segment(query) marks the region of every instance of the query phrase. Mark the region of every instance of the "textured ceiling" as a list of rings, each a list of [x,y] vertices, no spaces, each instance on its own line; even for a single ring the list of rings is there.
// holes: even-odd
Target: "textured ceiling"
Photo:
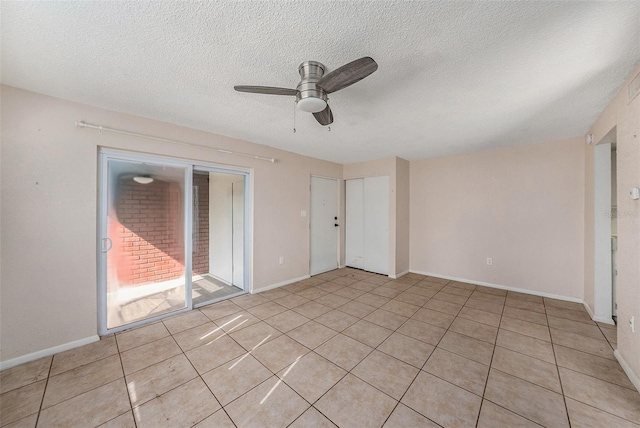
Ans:
[[[2,84],[225,135],[341,163],[396,156],[412,160],[515,144],[542,142],[584,135],[640,57],[640,2],[539,2],[417,2],[395,1],[355,2],[304,1],[234,2],[1,2]],[[380,64],[377,72],[364,80],[329,97],[335,120],[330,130],[317,124],[310,113],[296,112],[297,133],[293,133],[293,97],[236,93],[232,86],[238,84],[295,87],[299,80],[297,66],[304,60],[319,60],[330,70],[362,56],[371,56]]]

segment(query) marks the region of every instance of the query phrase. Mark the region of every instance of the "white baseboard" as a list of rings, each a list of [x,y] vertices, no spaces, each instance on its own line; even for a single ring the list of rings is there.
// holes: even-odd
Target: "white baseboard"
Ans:
[[[284,281],[266,286],[261,288],[252,290],[250,294],[255,294],[273,289],[290,284],[310,278],[310,275],[306,275],[301,277]]]
[[[414,270],[410,270],[411,273],[414,273],[429,276],[445,279],[462,282],[494,288],[517,292],[543,297],[552,298],[571,302],[584,304],[583,299],[572,297],[537,291],[495,284],[454,277],[433,273]]]
[[[636,373],[635,373],[624,359],[618,349],[614,350],[614,355],[620,364],[626,374],[637,390],[640,392],[640,379]]]
[[[593,311],[591,307],[588,305],[586,301],[584,301],[583,304],[591,319],[595,321],[607,324],[614,325],[615,325],[613,318],[609,317],[595,316]]]
[[[405,270],[407,271],[404,271],[395,275],[389,275],[389,277],[393,279],[397,279],[403,276],[408,273],[410,273],[410,270]]]
[[[607,317],[593,316],[592,314],[592,320],[602,323],[611,325],[615,325],[615,323],[611,317]]]
[[[594,314],[592,308],[588,305],[586,301],[585,302],[584,300],[583,305],[588,313],[591,319],[594,319]]]
[[[66,343],[25,355],[12,359],[4,361],[0,361],[0,371],[25,363],[72,349],[81,346],[101,340],[97,334],[89,337]]]

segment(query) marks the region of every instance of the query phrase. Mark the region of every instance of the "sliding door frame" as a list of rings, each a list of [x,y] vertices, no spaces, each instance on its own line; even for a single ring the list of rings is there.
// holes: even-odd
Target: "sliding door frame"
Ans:
[[[252,228],[251,191],[251,170],[247,168],[217,165],[212,163],[194,161],[192,172],[193,176],[193,171],[210,172],[244,176],[244,211],[243,215],[244,225],[243,248],[243,292],[252,292],[253,286],[251,275],[252,270],[251,245]],[[198,308],[228,298],[227,296],[197,304],[193,308]]]
[[[99,147],[98,156],[98,202],[96,254],[97,258],[97,298],[98,332],[101,336],[129,329],[192,310],[194,306],[192,302],[192,238],[193,170],[226,173],[245,176],[244,185],[245,192],[244,197],[245,207],[244,218],[245,224],[244,249],[244,292],[251,292],[253,287],[251,274],[252,270],[252,215],[251,202],[252,176],[250,168],[221,165],[210,162],[174,158],[167,156],[149,154]],[[180,167],[186,169],[184,185],[184,204],[183,208],[185,245],[185,287],[186,307],[181,309],[114,328],[107,329],[107,252],[103,251],[104,245],[104,238],[108,238],[107,222],[108,202],[108,160],[156,164],[161,166]],[[212,303],[218,300],[213,300],[197,305],[197,307]]]

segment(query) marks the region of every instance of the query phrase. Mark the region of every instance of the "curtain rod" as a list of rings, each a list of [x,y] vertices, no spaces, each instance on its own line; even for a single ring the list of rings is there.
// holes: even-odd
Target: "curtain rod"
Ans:
[[[86,128],[95,129],[101,132],[104,131],[152,140],[187,146],[209,149],[222,153],[240,156],[274,163],[276,159],[238,152],[197,144],[178,141],[144,134],[111,128],[100,125],[90,124],[83,121],[76,121],[74,126],[81,128]]]

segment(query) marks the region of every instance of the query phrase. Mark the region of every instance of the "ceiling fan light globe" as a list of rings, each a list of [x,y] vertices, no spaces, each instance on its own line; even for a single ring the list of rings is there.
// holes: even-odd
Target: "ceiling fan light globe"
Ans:
[[[298,107],[303,111],[313,113],[317,113],[323,111],[327,105],[326,101],[320,98],[312,97],[308,97],[302,99],[298,101]]]

